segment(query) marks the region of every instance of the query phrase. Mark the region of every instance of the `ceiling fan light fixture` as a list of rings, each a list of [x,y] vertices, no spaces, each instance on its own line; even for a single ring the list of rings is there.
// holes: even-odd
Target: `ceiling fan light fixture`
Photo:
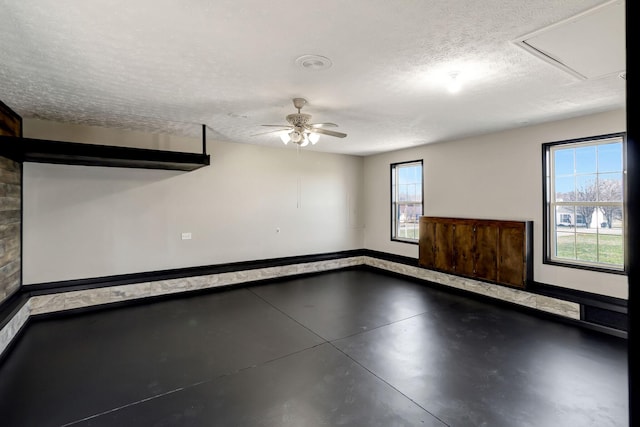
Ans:
[[[314,133],[308,133],[308,139],[312,144],[316,144],[319,141],[320,137],[318,134]]]
[[[348,134],[327,129],[329,127],[338,127],[335,123],[328,122],[324,123],[309,123],[311,119],[311,115],[300,112],[301,108],[308,103],[304,98],[293,98],[294,107],[299,111],[296,113],[287,115],[286,118],[288,125],[271,124],[264,124],[261,126],[276,127],[281,128],[279,129],[263,133],[279,135],[278,136],[286,146],[290,141],[301,147],[305,147],[310,144],[315,145],[319,140],[321,135],[326,135],[334,137],[343,138]]]
[[[289,136],[291,141],[295,143],[299,143],[302,141],[303,137],[303,136],[299,131],[295,130],[293,130],[287,135]]]
[[[292,140],[287,132],[283,132],[280,134],[280,138],[285,145],[286,145]]]

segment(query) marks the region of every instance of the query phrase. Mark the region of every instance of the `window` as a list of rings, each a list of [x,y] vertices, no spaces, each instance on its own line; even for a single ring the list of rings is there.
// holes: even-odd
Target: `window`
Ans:
[[[391,164],[391,222],[392,226],[391,239],[394,240],[414,243],[418,243],[419,233],[419,219],[423,212],[423,162],[423,160]]]
[[[544,144],[545,208],[545,263],[600,270],[625,272],[625,134],[613,134],[589,138]]]

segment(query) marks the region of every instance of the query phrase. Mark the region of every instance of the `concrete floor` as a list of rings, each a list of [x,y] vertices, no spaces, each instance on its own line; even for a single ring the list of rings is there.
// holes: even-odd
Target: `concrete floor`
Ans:
[[[291,427],[316,426],[372,426],[610,427],[628,426],[627,341],[489,303],[449,293],[403,279],[365,270],[349,270],[261,285],[31,322],[0,368],[0,426],[239,426]]]

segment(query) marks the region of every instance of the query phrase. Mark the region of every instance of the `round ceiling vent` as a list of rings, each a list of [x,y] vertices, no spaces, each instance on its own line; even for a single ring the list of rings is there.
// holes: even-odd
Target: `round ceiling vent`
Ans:
[[[312,70],[321,70],[330,68],[333,65],[330,59],[326,57],[318,55],[304,55],[296,58],[296,64],[301,67],[305,69]]]

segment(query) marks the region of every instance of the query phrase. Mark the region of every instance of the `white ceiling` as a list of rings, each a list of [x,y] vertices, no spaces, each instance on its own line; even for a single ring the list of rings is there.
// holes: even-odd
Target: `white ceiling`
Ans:
[[[313,115],[312,122],[335,122],[348,136],[343,139],[324,136],[312,150],[363,155],[625,107],[625,83],[616,73],[584,80],[544,61],[514,43],[520,38],[604,3],[599,0],[358,0],[340,1],[274,0],[135,0],[0,0],[0,99],[25,117],[129,129],[199,135],[201,122],[211,127],[207,137],[228,141],[282,147],[277,135],[251,136],[269,130],[259,125],[285,123],[285,116],[296,111],[290,99],[303,96],[309,103],[302,111]],[[307,70],[296,65],[296,58],[309,53],[329,57],[333,65],[327,70]],[[448,92],[442,79],[457,72],[463,89],[455,95]],[[605,26],[594,31],[613,31]],[[597,61],[600,53],[593,51],[593,59]]]

